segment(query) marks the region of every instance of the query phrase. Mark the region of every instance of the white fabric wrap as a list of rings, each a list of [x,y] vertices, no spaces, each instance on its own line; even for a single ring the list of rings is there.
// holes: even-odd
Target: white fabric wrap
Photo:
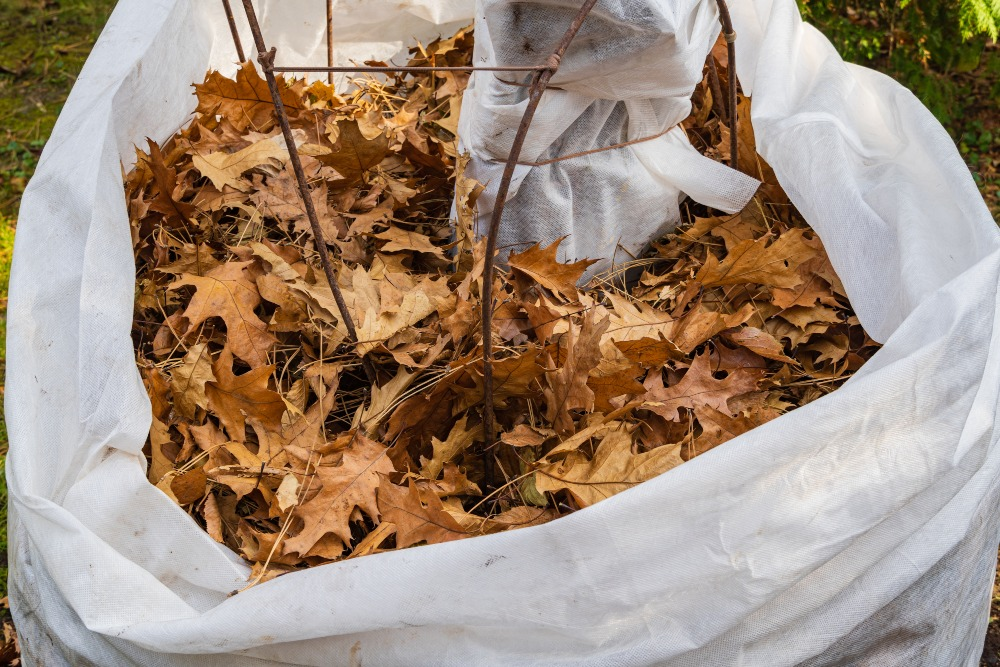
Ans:
[[[376,555],[291,574],[230,597],[246,580],[248,568],[145,480],[142,451],[151,412],[133,360],[130,332],[135,271],[120,173],[146,135],[162,141],[184,123],[195,103],[190,87],[210,66],[232,69],[233,51],[219,3],[193,0],[122,0],[69,98],[21,207],[10,292],[6,410],[10,439],[10,594],[27,666],[334,665],[868,665],[975,666],[986,626],[999,531],[1000,455],[996,425],[1000,382],[1000,241],[996,227],[949,136],[913,96],[887,77],[844,63],[819,32],[801,23],[793,0],[746,0],[732,4],[740,48],[740,79],[753,93],[757,143],[796,205],[822,237],[866,329],[886,346],[843,388],[623,494],[547,525],[463,541]],[[341,1],[338,30],[384,55],[413,35],[427,39],[440,25],[470,18],[472,4],[409,0]],[[283,62],[321,62],[322,2],[265,2],[266,32]],[[551,99],[566,109],[571,95],[623,97],[613,74]],[[651,99],[673,64],[656,58],[633,76],[658,81],[636,97]],[[700,47],[711,41],[711,10],[682,2],[692,20]],[[539,123],[539,155],[563,142],[561,124]],[[676,0],[648,0],[651,31],[662,27]],[[702,48],[689,52],[691,72],[701,66]],[[641,160],[658,166],[659,145]],[[607,153],[589,163],[603,171]]]
[[[651,241],[674,229],[680,220],[679,202],[683,194],[712,207],[733,213],[743,208],[759,185],[758,181],[699,154],[678,125],[690,113],[692,92],[701,80],[705,59],[720,31],[716,3],[704,0],[599,0],[564,56],[533,118],[519,161],[515,170],[498,237],[502,257],[538,241],[546,245],[564,236],[558,252],[559,260],[597,259],[580,281],[640,256]],[[475,74],[464,98],[459,130],[461,150],[471,155],[466,174],[487,186],[477,203],[476,232],[487,233],[502,173],[527,103],[529,74],[503,72]],[[474,64],[482,66],[535,66],[544,64],[579,11],[578,3],[558,0],[478,0]],[[609,150],[600,149],[643,139],[649,140]],[[551,161],[595,149],[599,152]]]

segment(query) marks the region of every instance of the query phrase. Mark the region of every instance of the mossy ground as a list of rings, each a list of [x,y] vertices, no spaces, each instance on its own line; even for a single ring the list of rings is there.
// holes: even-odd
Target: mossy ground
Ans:
[[[6,355],[6,315],[7,287],[17,210],[24,187],[33,172],[45,142],[92,45],[115,5],[114,0],[0,0],[0,409],[3,402],[3,377]],[[851,39],[840,37],[836,30],[817,21],[847,57],[885,69],[910,85],[948,127],[977,180],[995,217],[1000,220],[1000,116],[996,111],[1000,96],[1000,51],[995,44],[980,47],[974,57],[940,71],[926,70],[928,84],[925,91],[910,75],[901,75],[884,59],[880,61],[875,55],[850,52]],[[0,597],[6,595],[6,479],[0,474]],[[821,3],[824,11],[842,13],[856,28],[866,16],[849,8],[844,12],[827,0],[798,0],[807,14],[814,14]],[[983,664],[1000,664],[1000,619],[993,617]],[[948,107],[936,97],[945,81],[955,89]],[[7,452],[6,427],[0,414],[0,458]],[[871,0],[859,0],[858,5],[873,4]]]

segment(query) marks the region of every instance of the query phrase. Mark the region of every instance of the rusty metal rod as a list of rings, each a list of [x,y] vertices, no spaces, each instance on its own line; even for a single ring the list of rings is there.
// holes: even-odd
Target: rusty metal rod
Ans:
[[[289,155],[298,186],[312,230],[315,243],[323,269],[330,286],[351,342],[356,344],[358,339],[355,327],[335,274],[325,240],[311,196],[306,177],[301,162],[275,76],[273,68],[274,48],[268,51],[251,0],[243,0],[243,4],[258,53],[258,59],[266,78]],[[363,355],[362,362],[367,378],[374,387],[377,383],[377,375],[371,360]]]
[[[326,35],[327,57],[327,67],[331,68],[328,72],[328,84],[334,85],[334,77],[332,69],[334,62],[333,23],[333,4],[334,0],[326,0]]]
[[[445,71],[460,72],[490,71],[501,72],[541,72],[547,69],[546,65],[540,66],[486,66],[482,67],[472,66],[335,66],[323,67],[319,66],[303,66],[299,67],[281,66],[274,66],[273,71],[277,73],[296,73],[300,72],[319,73],[325,72],[340,73],[415,73]]]
[[[735,43],[736,37],[729,10],[726,0],[717,0],[720,17],[720,21],[723,27],[723,35],[727,45],[728,65],[729,117],[730,133],[731,167],[738,170],[738,146],[737,133],[738,129],[737,116],[737,84]]]
[[[562,58],[597,0],[586,0],[543,68],[533,75],[526,107],[513,141],[498,189],[487,237],[482,295],[482,327],[484,374],[483,420],[487,473],[492,467],[492,458],[488,451],[496,442],[494,407],[492,325],[492,291],[497,240],[504,208],[516,165],[532,120],[545,88],[558,68]]]
[[[715,112],[723,123],[726,123],[728,117],[726,113],[722,90],[714,56],[710,52],[706,60],[708,68],[708,80],[712,98],[712,105]]]
[[[231,7],[230,0],[222,0],[224,8],[239,59],[242,64],[246,59],[238,32],[233,12]]]

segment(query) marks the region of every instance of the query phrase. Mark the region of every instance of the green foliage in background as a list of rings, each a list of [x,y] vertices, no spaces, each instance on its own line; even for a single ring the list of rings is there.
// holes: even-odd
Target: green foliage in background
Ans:
[[[916,95],[951,133],[993,212],[1000,221],[1000,116],[1000,49],[996,42],[1000,25],[1000,0],[798,0],[802,16],[825,34],[846,60],[877,69],[893,77]]]
[[[958,119],[969,102],[1000,102],[1000,60],[988,42],[996,39],[1000,15],[1000,0],[798,0],[803,18],[820,29],[847,60],[887,72],[916,93],[946,127]],[[972,92],[968,74],[980,71],[993,79],[986,90],[987,100],[976,99]]]
[[[38,158],[65,100],[96,38],[116,3],[112,0],[0,0],[0,214],[14,218],[21,194],[37,163]]]
[[[1000,0],[963,0],[959,6],[959,25],[963,38],[970,38],[982,34],[987,35],[996,42],[999,32],[998,25],[1000,21]]]

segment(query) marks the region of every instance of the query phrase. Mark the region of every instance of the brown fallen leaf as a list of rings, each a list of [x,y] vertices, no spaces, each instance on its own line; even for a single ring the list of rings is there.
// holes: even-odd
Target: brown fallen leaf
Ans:
[[[375,238],[387,241],[380,250],[388,253],[405,251],[431,254],[445,260],[444,249],[433,244],[428,236],[409,230],[405,230],[391,225],[387,231],[372,235]]]
[[[610,324],[607,316],[597,322],[592,312],[584,315],[582,325],[578,328],[572,325],[566,337],[565,362],[556,370],[546,373],[546,387],[542,390],[546,400],[546,418],[560,434],[573,430],[574,420],[568,411],[576,409],[592,411],[594,407],[595,394],[587,383],[591,371],[597,367],[602,358],[600,347],[601,338]],[[548,359],[551,365],[552,359],[551,354]]]
[[[216,380],[205,383],[205,390],[210,408],[219,418],[231,439],[240,442],[245,440],[245,417],[251,417],[267,423],[279,423],[286,406],[280,395],[269,388],[269,380],[276,366],[262,366],[237,377],[232,371],[233,357],[228,348],[224,348],[213,364],[213,370]]]
[[[359,433],[353,433],[351,444],[345,449],[340,463],[336,465],[321,464],[314,468],[313,489],[318,482],[320,488],[317,493],[294,508],[293,515],[302,521],[302,530],[285,541],[284,551],[306,556],[325,535],[329,534],[337,538],[344,545],[351,545],[352,537],[349,523],[356,507],[377,524],[381,516],[376,501],[376,491],[380,485],[380,475],[395,472],[385,446],[371,440]]]
[[[164,448],[173,446],[170,436],[168,425],[154,417],[151,423],[150,432],[151,461],[147,475],[150,482],[157,485],[167,474],[173,470],[174,459],[165,452]]]
[[[802,278],[797,271],[798,265],[812,258],[816,252],[803,238],[804,230],[792,229],[770,242],[765,238],[743,241],[731,250],[721,262],[710,254],[695,278],[705,286],[720,285],[735,285],[751,283],[792,289],[801,283]]]
[[[474,441],[483,439],[482,424],[477,425],[471,428],[467,428],[468,414],[466,414],[454,424],[446,440],[442,441],[432,437],[433,453],[431,460],[422,459],[421,475],[430,480],[436,480],[446,463],[450,462],[454,457],[472,445]]]
[[[382,162],[388,151],[388,138],[381,133],[371,137],[365,137],[357,121],[352,119],[341,119],[336,122],[337,132],[337,140],[331,148],[331,153],[316,156],[319,161],[333,168],[348,182],[356,182],[369,170]]]
[[[234,153],[214,152],[203,156],[197,154],[192,157],[193,166],[204,176],[210,180],[220,191],[226,186],[239,190],[247,190],[251,187],[240,178],[245,172],[263,165],[278,167],[288,158],[288,151],[280,135],[259,141]]]
[[[206,523],[206,532],[219,543],[225,543],[225,539],[223,533],[221,516],[216,497],[214,493],[210,493],[206,496],[202,511],[202,515]]]
[[[166,166],[162,153],[158,144],[150,139],[148,139],[150,150],[147,161],[158,189],[157,194],[149,206],[150,210],[166,215],[173,225],[182,226],[197,213],[197,208],[188,202],[180,201],[174,194],[178,187],[177,168]]]
[[[619,428],[607,434],[598,446],[591,460],[579,452],[571,452],[564,460],[540,467],[536,472],[536,487],[541,493],[567,490],[581,507],[587,507],[669,470],[683,462],[680,456],[680,445],[669,445],[655,448],[648,452],[637,454],[632,453],[633,438],[625,428]]]
[[[198,98],[197,113],[207,116],[217,115],[225,117],[237,131],[242,131],[249,127],[259,131],[263,131],[274,124],[274,106],[266,81],[260,77],[252,63],[245,61],[237,72],[235,80],[225,77],[216,71],[209,72],[203,83],[195,85],[195,92]],[[289,87],[282,76],[278,76],[278,86],[281,99],[286,109],[292,113],[305,108],[297,91]]]
[[[206,343],[200,343],[190,347],[180,366],[174,368],[171,372],[171,389],[174,400],[174,405],[178,412],[184,417],[191,420],[195,418],[197,408],[208,408],[208,400],[205,390],[205,383],[216,380],[212,367],[212,359]]]
[[[668,420],[678,420],[680,408],[695,408],[699,406],[709,406],[731,415],[728,401],[737,396],[756,390],[757,386],[764,374],[763,369],[753,369],[741,368],[730,371],[724,379],[716,379],[713,375],[709,360],[709,353],[705,352],[693,359],[692,364],[678,383],[664,388],[659,372],[646,382],[647,393],[642,397],[643,403],[642,407],[658,414]]]
[[[507,262],[515,273],[522,273],[546,288],[561,295],[572,302],[578,299],[576,284],[582,276],[585,270],[598,260],[580,260],[571,264],[564,264],[557,261],[558,248],[565,236],[542,248],[539,243],[519,253],[511,253]]]
[[[384,481],[378,487],[378,504],[383,520],[393,523],[396,527],[396,540],[397,548],[405,548],[421,542],[432,544],[451,541],[468,537],[467,533],[446,510],[437,496],[429,492],[423,492],[415,485],[404,487]]]
[[[724,335],[725,339],[732,343],[744,347],[765,358],[794,364],[798,362],[784,354],[784,348],[771,334],[753,327],[747,327]]]
[[[502,434],[499,439],[503,442],[513,447],[536,447],[541,445],[551,436],[555,435],[555,432],[550,429],[539,430],[524,424],[520,424],[510,431]]]
[[[175,290],[185,286],[195,286],[196,292],[184,312],[189,324],[186,333],[191,333],[210,317],[220,317],[227,325],[227,346],[235,355],[254,368],[267,364],[267,356],[276,339],[267,330],[267,326],[253,311],[261,302],[260,294],[250,270],[254,262],[244,262],[228,262],[210,271],[204,277],[183,273],[181,279],[172,283],[169,289]]]
[[[170,487],[179,504],[183,506],[196,502],[204,497],[206,492],[207,477],[202,467],[195,467],[188,471],[180,474],[172,478],[170,482]]]

